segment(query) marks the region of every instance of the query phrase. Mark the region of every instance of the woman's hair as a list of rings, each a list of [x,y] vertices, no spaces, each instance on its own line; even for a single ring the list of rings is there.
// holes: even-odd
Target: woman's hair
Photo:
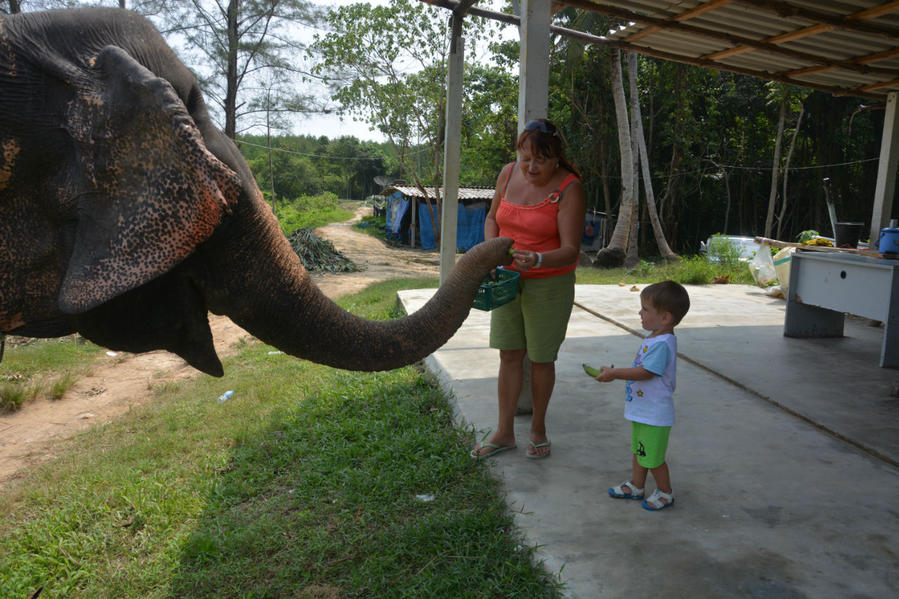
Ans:
[[[690,302],[688,294],[686,290],[682,285],[670,280],[659,282],[645,287],[641,293],[641,297],[643,298],[657,310],[671,313],[673,317],[673,325],[676,327],[688,311],[690,306]]]
[[[536,153],[548,159],[558,159],[560,165],[576,175],[580,180],[581,174],[565,157],[561,134],[556,126],[547,119],[536,119],[527,123],[519,137],[515,149],[520,150],[527,144],[532,144]]]

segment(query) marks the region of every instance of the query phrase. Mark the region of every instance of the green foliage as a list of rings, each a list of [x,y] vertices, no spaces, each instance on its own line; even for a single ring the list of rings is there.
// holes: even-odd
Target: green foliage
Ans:
[[[715,234],[710,237],[708,248],[708,260],[720,263],[727,266],[733,266],[740,262],[742,254],[741,246],[726,236],[721,234]]]
[[[454,427],[451,405],[435,384],[413,367],[371,374],[338,370],[271,353],[270,346],[252,342],[227,361],[225,378],[202,377],[158,387],[155,400],[64,444],[57,459],[36,467],[0,497],[0,597],[25,597],[41,586],[46,597],[303,597],[307,596],[426,597],[561,597],[559,581],[536,563],[535,549],[523,541],[488,465],[470,460],[471,433]],[[342,301],[364,317],[382,319],[394,315],[396,289],[437,283],[428,279],[405,284],[392,281]],[[236,392],[226,403],[215,401],[225,388]],[[435,500],[425,503],[416,496],[431,494]]]
[[[333,33],[317,35],[310,50],[321,59],[312,71],[332,84],[332,99],[340,104],[344,111],[364,119],[389,138],[401,176],[410,181],[420,181],[428,185],[442,185],[443,148],[445,128],[447,63],[446,14],[444,10],[413,0],[396,0],[387,5],[359,3],[341,5],[329,13],[329,25]],[[514,78],[503,68],[469,63],[464,72],[461,183],[465,185],[492,185],[502,164],[510,159],[517,125],[517,89]],[[465,43],[468,48],[483,37],[486,28],[483,19],[467,18],[465,24]]]
[[[353,213],[341,207],[337,198],[333,193],[326,192],[317,196],[303,196],[289,203],[276,204],[275,212],[283,233],[288,236],[298,229],[319,227],[330,223],[348,220],[353,217]]]
[[[383,215],[378,216],[372,215],[363,217],[360,222],[355,225],[353,229],[386,241],[386,217]]]
[[[270,138],[248,135],[240,138],[239,146],[255,177],[257,184],[270,203],[274,193],[276,204],[291,198],[328,192],[345,199],[361,199],[382,190],[373,179],[380,174],[398,178],[399,170],[391,162],[389,145],[375,142],[361,142],[353,137],[342,137],[332,140],[307,136],[283,135]]]

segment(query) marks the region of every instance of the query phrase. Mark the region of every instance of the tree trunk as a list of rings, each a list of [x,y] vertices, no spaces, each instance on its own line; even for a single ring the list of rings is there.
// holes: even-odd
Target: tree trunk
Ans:
[[[594,261],[594,265],[608,268],[621,266],[624,262],[631,228],[631,220],[634,216],[634,196],[632,187],[633,183],[634,163],[631,147],[628,116],[621,71],[621,55],[619,49],[612,49],[611,80],[617,122],[619,147],[621,158],[621,197],[617,222],[608,246],[599,251]]]
[[[639,154],[637,136],[639,121],[633,110],[635,102],[634,98],[639,97],[635,87],[631,85],[631,56],[637,56],[630,52],[626,52],[624,58],[628,66],[628,78],[629,88],[628,92],[630,96],[629,127],[631,154],[633,161],[633,182],[632,186],[633,194],[632,218],[625,261],[624,266],[629,269],[633,269],[639,264],[640,226],[641,217],[640,210],[640,185]],[[638,98],[635,103],[639,104]]]
[[[670,248],[664,235],[655,202],[651,178],[648,154],[642,123],[642,114],[639,101],[637,81],[637,53],[628,52],[629,80],[631,99],[631,118],[634,124],[633,132],[638,148],[638,155],[644,183],[644,190],[646,201],[646,206],[656,242],[661,256],[666,260],[677,260],[677,256]]]
[[[274,212],[276,205],[275,185],[271,139],[270,104],[267,103],[266,120],[266,132],[270,183],[271,205]]]
[[[776,135],[769,198],[765,223],[764,236],[770,238],[772,237],[772,231],[775,206],[780,170],[780,160],[783,132],[786,112],[787,100],[786,95],[782,95],[780,105],[778,123]]]
[[[227,28],[228,50],[226,74],[226,92],[224,104],[225,120],[224,134],[232,140],[236,137],[236,124],[238,77],[237,68],[239,38],[238,25],[238,0],[229,0],[227,12]]]
[[[777,227],[777,234],[776,239],[781,239],[781,237],[786,210],[788,204],[787,187],[790,162],[795,148],[798,134],[804,114],[804,105],[801,105],[800,110],[785,161],[782,188],[782,202],[780,211],[778,216]]]

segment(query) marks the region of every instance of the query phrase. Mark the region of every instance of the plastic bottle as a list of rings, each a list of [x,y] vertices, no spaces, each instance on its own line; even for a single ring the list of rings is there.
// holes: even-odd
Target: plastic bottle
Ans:
[[[229,390],[224,393],[218,397],[218,402],[221,403],[225,402],[233,396],[234,392],[233,390]]]

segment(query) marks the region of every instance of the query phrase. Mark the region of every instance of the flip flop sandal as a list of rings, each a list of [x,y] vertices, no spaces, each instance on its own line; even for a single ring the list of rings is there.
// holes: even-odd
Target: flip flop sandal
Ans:
[[[657,489],[656,489],[650,497],[642,502],[642,507],[647,510],[654,511],[658,511],[672,506],[675,500],[673,493],[664,493]]]
[[[516,445],[507,445],[505,446],[487,442],[485,442],[476,446],[470,453],[470,457],[477,460],[492,457],[499,453],[516,448]],[[480,449],[485,447],[491,449],[491,451],[484,453],[479,453]]]
[[[644,498],[644,488],[638,488],[629,480],[617,486],[608,489],[609,495],[614,498],[634,499],[641,500]],[[630,492],[627,492],[622,489],[627,486]]]
[[[532,454],[530,450],[526,455],[527,458],[532,459],[542,459],[546,458],[550,456],[550,450],[543,454],[533,453]],[[551,443],[548,439],[546,442],[542,443],[536,444],[532,441],[529,441],[529,446],[532,447],[535,451],[541,448],[550,448]]]

